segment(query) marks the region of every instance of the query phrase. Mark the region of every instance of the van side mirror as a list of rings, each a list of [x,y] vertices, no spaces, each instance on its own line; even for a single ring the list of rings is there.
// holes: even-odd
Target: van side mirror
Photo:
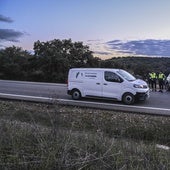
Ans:
[[[112,81],[112,82],[116,82],[121,83],[123,82],[123,79],[120,77],[119,76],[115,77]]]
[[[122,83],[123,81],[123,79],[121,78],[119,78],[119,82]]]
[[[122,83],[123,81],[123,79],[119,77],[118,76],[117,82]]]

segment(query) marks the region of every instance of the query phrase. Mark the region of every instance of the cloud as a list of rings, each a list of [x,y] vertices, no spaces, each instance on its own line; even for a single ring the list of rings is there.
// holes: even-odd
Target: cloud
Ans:
[[[13,21],[11,18],[4,16],[0,14],[0,22],[3,22],[12,23]]]
[[[18,42],[18,38],[22,37],[24,34],[24,33],[17,31],[16,31],[12,29],[0,29],[0,41],[7,41]]]
[[[102,51],[92,51],[96,54],[103,55],[111,55],[113,53]]]
[[[147,39],[143,40],[136,40],[128,41],[124,42],[120,40],[115,40],[107,42],[107,44],[111,47],[109,48],[118,52],[127,54],[142,55],[147,56],[164,57],[170,57],[170,40],[160,40],[150,39]]]
[[[26,33],[22,33],[22,32],[11,29],[0,29],[0,42],[5,41],[9,41],[16,42],[20,41],[17,39],[21,37]],[[0,14],[0,22],[4,22],[11,23],[14,21],[9,17],[7,17]],[[2,48],[2,45],[1,46]]]

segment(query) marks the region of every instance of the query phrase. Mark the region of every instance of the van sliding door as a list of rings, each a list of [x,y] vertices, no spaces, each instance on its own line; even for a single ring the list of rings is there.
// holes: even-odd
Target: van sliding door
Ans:
[[[83,83],[84,81],[83,86],[85,87],[83,87],[85,95],[88,96],[98,97],[102,97],[102,71],[98,71],[88,70],[89,71],[85,71],[84,74],[84,79]]]

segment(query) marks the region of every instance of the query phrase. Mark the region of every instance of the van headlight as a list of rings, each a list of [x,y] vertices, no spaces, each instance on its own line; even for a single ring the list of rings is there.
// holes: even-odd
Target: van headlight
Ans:
[[[144,88],[144,86],[143,85],[135,84],[132,86],[135,88]]]

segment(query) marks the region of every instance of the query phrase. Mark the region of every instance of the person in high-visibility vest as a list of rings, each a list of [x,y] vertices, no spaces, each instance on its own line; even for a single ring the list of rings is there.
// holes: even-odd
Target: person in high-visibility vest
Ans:
[[[148,78],[147,78],[150,90],[152,88],[152,84],[151,71],[148,75]]]
[[[151,81],[152,91],[156,91],[156,84],[157,76],[155,72],[153,72],[149,75],[151,76]]]
[[[164,92],[163,91],[164,84],[165,76],[161,71],[158,75],[159,89],[160,92]]]

